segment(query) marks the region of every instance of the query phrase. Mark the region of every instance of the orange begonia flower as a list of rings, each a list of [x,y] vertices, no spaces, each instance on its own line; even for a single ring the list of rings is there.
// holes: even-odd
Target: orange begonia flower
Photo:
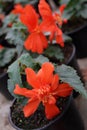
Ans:
[[[24,47],[28,50],[31,50],[32,52],[36,52],[40,54],[42,53],[45,48],[47,48],[48,44],[48,42],[46,38],[42,32],[42,31],[38,22],[38,15],[35,11],[33,7],[31,5],[27,5],[24,7],[22,7],[19,3],[17,6],[16,4],[14,11],[13,9],[12,13],[19,14],[20,14],[20,19],[23,24],[27,26],[29,33],[30,33],[28,37],[25,41],[24,43]]]
[[[37,7],[39,7],[39,11],[41,15],[43,20],[42,25],[42,29],[43,27],[44,31],[50,31],[51,33],[51,39],[50,37],[51,41],[54,37],[55,35],[56,39],[56,41],[59,45],[60,43],[60,46],[64,47],[64,42],[62,36],[62,32],[60,28],[57,26],[61,26],[63,22],[61,15],[65,6],[61,6],[60,9],[60,13],[54,12],[56,13],[52,13],[52,12],[49,5],[48,6],[48,2],[47,4],[45,0],[40,0],[39,6]]]
[[[45,108],[45,112],[47,119],[51,119],[56,116],[56,115],[60,113],[60,111],[58,107],[56,105],[57,100],[59,96],[64,97],[69,96],[71,94],[72,90],[72,89],[69,84],[65,83],[60,84],[59,81],[59,76],[57,74],[53,74],[54,70],[54,66],[49,62],[44,62],[46,63],[43,63],[41,68],[37,73],[33,70],[30,68],[26,68],[25,71],[28,84],[32,86],[32,89],[30,90],[26,88],[22,88],[17,84],[14,90],[14,93],[20,95],[24,96],[29,99],[27,103],[24,107],[23,110],[25,117],[31,116],[36,110],[42,101],[42,105],[43,104]]]
[[[38,22],[39,18],[38,20],[38,15],[35,11],[33,7],[30,5],[26,5],[23,9],[19,6],[17,6],[21,8],[17,8],[16,11],[13,11],[20,14],[20,19],[23,24],[27,26],[29,33],[30,33],[28,37],[25,41],[24,43],[24,47],[28,50],[31,50],[32,52],[36,52],[40,54],[40,52],[41,54],[46,47],[47,49],[48,43],[48,42],[42,31],[40,27],[40,24]]]

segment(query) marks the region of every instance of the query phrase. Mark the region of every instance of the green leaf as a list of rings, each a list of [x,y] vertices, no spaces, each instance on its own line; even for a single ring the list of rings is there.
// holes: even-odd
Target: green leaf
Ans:
[[[8,89],[12,96],[16,98],[17,98],[17,94],[16,96],[13,92],[15,87],[14,82],[10,79],[9,78],[7,83],[8,85]]]
[[[24,67],[25,70],[25,67],[31,67],[32,68],[34,63],[32,58],[31,57],[28,53],[25,54],[21,55],[21,57],[17,59],[14,63],[10,65],[7,72],[9,77],[8,82],[8,89],[10,93],[14,96],[13,91],[16,84],[19,84],[21,88],[22,86],[23,88],[22,76],[21,78],[22,74],[22,71],[21,73],[22,69],[21,67]]]
[[[2,36],[6,34],[8,34],[6,33],[10,30],[9,29],[8,27],[1,27],[0,30],[0,36]]]
[[[13,91],[16,84],[19,84],[21,88],[22,87],[23,87],[21,78],[19,65],[17,61],[16,61],[10,66],[9,67],[7,73],[8,71],[8,75],[10,79],[8,79],[8,89],[10,93],[14,96]]]
[[[17,16],[13,14],[10,14],[6,16],[3,21],[3,26],[6,27],[7,27],[9,23],[13,23],[17,21],[18,21],[18,17]]]
[[[75,90],[76,91],[83,95],[86,99],[87,97],[87,92],[85,88],[84,87],[83,83],[81,81],[79,76],[77,75],[76,70],[75,71],[72,67],[64,65],[60,65],[62,66],[57,66],[56,69],[56,73],[58,73],[58,76],[59,74],[61,80],[70,84]]]
[[[75,5],[76,6],[78,4],[78,0],[70,0],[67,4],[66,10],[67,9],[68,9],[72,7],[73,9]]]
[[[14,23],[12,27],[13,30],[20,30],[18,31],[22,30],[25,30],[26,32],[27,28],[23,23],[22,25],[22,23],[17,21],[17,23]]]
[[[37,0],[14,0],[15,3],[19,3],[26,4],[34,4],[39,1]]]
[[[0,29],[0,36],[4,35],[5,34],[6,35],[9,31],[9,30],[12,28],[8,27],[9,23],[14,23],[18,21],[18,17],[17,16],[13,14],[10,14],[6,16],[3,21],[3,25]]]
[[[70,0],[66,2],[66,7],[63,14],[63,18],[65,18],[72,21],[73,22],[72,20],[74,19],[75,21],[76,18],[80,18],[81,17],[87,19],[87,0],[78,0],[80,1],[76,0]],[[64,0],[62,0],[63,2],[61,3],[64,3]]]
[[[72,42],[72,38],[70,36],[63,34],[64,43],[71,43]]]
[[[63,5],[61,4],[66,4],[70,1],[68,0],[60,0],[60,4]]]
[[[22,86],[22,82],[20,74],[20,69],[18,60],[17,60],[12,64],[10,65],[7,72],[8,72],[9,77],[13,82],[14,86],[16,84],[20,84],[18,85]]]
[[[46,57],[42,55],[39,55],[38,57],[34,59],[36,63],[39,63],[40,65],[44,63],[45,62],[49,62],[49,59]]]
[[[21,55],[21,56],[18,60],[18,62],[26,66],[27,67],[31,67],[32,69],[34,62],[34,61],[30,55],[28,54],[30,53],[28,53]]]
[[[84,5],[84,6],[80,13],[81,13],[81,17],[84,17],[82,18],[87,19],[87,3],[85,4]]]
[[[12,28],[10,28],[5,38],[10,44],[14,44],[15,45],[17,50],[18,55],[19,57],[24,50],[24,42],[27,36],[26,32],[27,34],[27,29],[26,28],[22,23],[18,22],[18,23],[13,24]]]
[[[8,48],[4,48],[0,50],[0,67],[4,67],[12,62],[13,58],[15,58],[16,54],[16,50],[14,49]]]
[[[49,58],[54,58],[60,61],[63,61],[64,60],[64,56],[61,48],[57,45],[49,45],[49,47],[44,51],[44,55],[48,57]]]

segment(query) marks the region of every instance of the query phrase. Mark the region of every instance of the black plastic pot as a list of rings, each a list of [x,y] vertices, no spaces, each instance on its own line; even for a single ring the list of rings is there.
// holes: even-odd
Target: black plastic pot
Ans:
[[[11,100],[15,99],[13,97],[9,92],[7,86],[8,74],[6,72],[0,75],[0,92],[4,95],[6,99]]]
[[[82,58],[87,57],[87,24],[85,25],[83,25],[77,29],[74,30],[70,32],[65,33],[68,35],[72,38],[73,42],[73,43],[76,47],[76,54],[77,58]]]
[[[65,109],[64,110],[58,117],[51,121],[50,122],[49,124],[44,126],[44,127],[36,129],[32,129],[35,130],[84,130],[84,125],[83,120],[82,120],[80,115],[77,109],[73,100],[72,96],[71,95]],[[11,110],[10,108],[9,121],[13,128],[15,128],[17,130],[24,130],[22,129],[17,127],[13,122],[11,116]],[[13,103],[14,105],[15,101],[15,99]]]

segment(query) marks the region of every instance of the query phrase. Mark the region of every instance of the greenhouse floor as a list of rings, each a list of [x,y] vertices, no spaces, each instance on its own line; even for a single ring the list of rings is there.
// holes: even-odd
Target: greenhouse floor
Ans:
[[[8,118],[9,108],[11,104],[12,101],[8,101],[0,92],[0,130],[14,130],[9,123]],[[76,104],[79,111],[81,115],[84,122],[85,128],[85,130],[87,130],[87,100],[85,99],[81,96],[79,96],[79,97],[75,99]],[[84,77],[85,82],[85,86],[87,89],[87,58],[83,59],[78,59],[78,63],[81,69],[82,73]]]

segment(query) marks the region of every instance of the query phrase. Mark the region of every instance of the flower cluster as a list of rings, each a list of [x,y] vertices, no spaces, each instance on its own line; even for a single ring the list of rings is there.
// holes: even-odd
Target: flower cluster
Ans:
[[[19,16],[20,21],[27,27],[29,34],[29,35],[25,41],[24,44],[24,48],[25,46],[26,50],[31,50],[32,52],[36,52],[40,54],[44,51],[43,50],[47,48],[48,46],[48,39],[46,37],[45,32],[50,32],[50,35],[49,40],[52,41],[54,39],[56,39],[56,43],[60,45],[62,47],[64,47],[64,43],[62,33],[61,26],[63,22],[67,22],[66,21],[65,19],[62,19],[62,14],[65,7],[65,5],[63,5],[59,8],[59,12],[56,12],[52,13],[51,9],[48,3],[44,0],[40,0],[38,7],[39,13],[38,15],[34,8],[30,5],[25,5],[23,8],[23,6],[19,4],[15,5],[14,10],[11,12],[14,14],[18,14]],[[36,39],[38,40],[35,40]]]

